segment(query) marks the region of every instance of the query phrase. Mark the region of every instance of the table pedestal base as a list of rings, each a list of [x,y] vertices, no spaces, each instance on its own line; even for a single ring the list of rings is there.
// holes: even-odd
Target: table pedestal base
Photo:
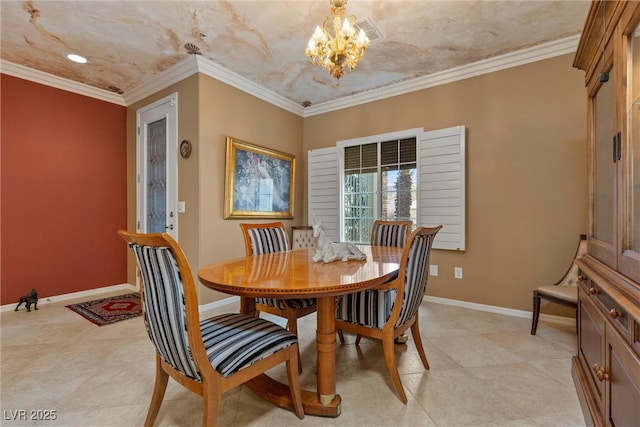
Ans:
[[[289,386],[281,383],[264,374],[262,374],[257,377],[247,382],[248,388],[261,397],[279,407],[293,411],[293,403],[291,397]],[[301,389],[303,408],[306,415],[310,415],[337,418],[341,412],[341,396],[336,394],[330,402],[326,404],[320,403],[318,393]]]

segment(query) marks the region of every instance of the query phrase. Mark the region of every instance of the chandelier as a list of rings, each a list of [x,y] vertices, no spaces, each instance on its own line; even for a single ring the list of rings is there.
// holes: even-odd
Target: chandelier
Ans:
[[[309,41],[305,53],[311,60],[314,65],[322,65],[332,76],[338,80],[345,74],[345,68],[353,70],[364,55],[370,41],[362,29],[356,38],[355,24],[356,16],[346,16],[342,22],[342,17],[346,12],[347,0],[330,0],[329,10],[332,17],[333,35],[329,23],[329,15],[325,19],[322,27],[318,26]]]

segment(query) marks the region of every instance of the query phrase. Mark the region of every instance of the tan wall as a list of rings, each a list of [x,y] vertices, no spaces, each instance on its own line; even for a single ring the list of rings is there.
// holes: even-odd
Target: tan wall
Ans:
[[[253,144],[294,155],[297,163],[295,182],[294,220],[283,220],[287,228],[302,223],[304,189],[301,185],[301,178],[306,169],[302,160],[302,140],[303,122],[302,118],[207,76],[199,75],[200,87],[199,108],[200,124],[200,151],[196,154],[200,167],[200,254],[199,261],[201,265],[233,257],[244,257],[245,250],[239,222],[268,222],[274,219],[252,220],[224,219],[225,145],[226,136],[230,136]],[[200,303],[204,304],[228,296],[203,288]]]
[[[586,98],[583,72],[572,68],[573,54],[559,57],[338,111],[310,117],[304,120],[304,154],[309,150],[335,145],[336,141],[417,127],[432,130],[459,125],[466,125],[467,249],[465,253],[435,250],[430,263],[439,265],[439,276],[430,278],[427,295],[522,310],[532,310],[532,290],[541,285],[554,283],[565,271],[575,251],[580,234],[587,233]],[[453,278],[454,266],[463,267],[463,280]],[[543,307],[543,311],[558,314],[571,314],[567,310]]]

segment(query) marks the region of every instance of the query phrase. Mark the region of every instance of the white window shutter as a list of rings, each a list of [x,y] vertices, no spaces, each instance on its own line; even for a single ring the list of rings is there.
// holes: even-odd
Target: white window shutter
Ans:
[[[338,151],[337,147],[329,147],[327,148],[318,149],[308,151],[308,203],[309,225],[313,222],[312,214],[321,222],[326,235],[333,241],[339,241],[339,222],[340,218],[338,209],[339,203],[338,197],[339,189]]]
[[[419,225],[424,226],[432,226],[443,225],[433,244],[433,248],[465,251],[465,126],[458,126],[449,128],[426,132],[418,139]]]

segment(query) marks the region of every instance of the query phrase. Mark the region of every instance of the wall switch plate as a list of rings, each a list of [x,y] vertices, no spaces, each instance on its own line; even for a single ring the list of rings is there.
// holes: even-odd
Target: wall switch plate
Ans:
[[[430,265],[429,268],[429,274],[432,276],[438,276],[438,265]]]
[[[183,201],[179,201],[178,204],[178,213],[185,213],[185,202]]]
[[[462,279],[463,277],[463,271],[462,267],[454,267],[454,278],[458,279]]]

